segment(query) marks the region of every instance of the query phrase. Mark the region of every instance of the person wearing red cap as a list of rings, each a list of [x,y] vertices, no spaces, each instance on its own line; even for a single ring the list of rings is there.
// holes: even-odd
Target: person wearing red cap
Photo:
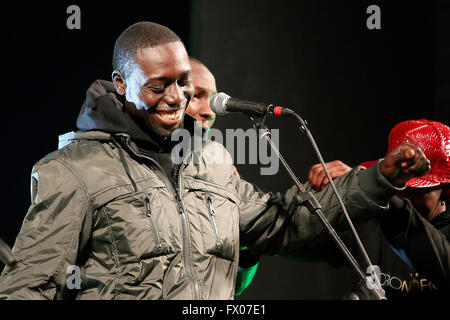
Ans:
[[[391,199],[389,212],[381,218],[356,226],[357,230],[373,264],[379,266],[381,270],[380,281],[389,298],[450,294],[450,220],[448,205],[450,194],[450,128],[443,123],[422,119],[405,121],[396,125],[389,134],[389,144],[387,154],[403,143],[409,143],[420,147],[430,162],[431,170],[423,176],[413,178],[407,182],[407,188]],[[321,165],[316,163],[309,171],[308,179],[312,187],[317,190],[323,189],[329,182]],[[338,160],[326,164],[331,176],[334,179],[348,173],[352,168]],[[356,242],[349,233],[344,233],[342,237],[351,250],[358,257]],[[341,265],[344,261],[330,250],[325,250],[334,257],[330,259],[334,265]],[[361,166],[367,168],[376,164],[379,160],[363,162]]]

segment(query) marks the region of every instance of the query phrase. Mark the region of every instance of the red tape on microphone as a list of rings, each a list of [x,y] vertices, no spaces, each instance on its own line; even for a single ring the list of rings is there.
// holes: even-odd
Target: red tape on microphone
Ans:
[[[283,115],[282,114],[282,111],[283,107],[279,106],[275,106],[273,110],[273,114],[279,116]]]

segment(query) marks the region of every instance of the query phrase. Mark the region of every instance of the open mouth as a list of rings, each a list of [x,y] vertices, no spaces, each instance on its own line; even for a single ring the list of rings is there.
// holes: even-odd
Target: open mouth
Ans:
[[[156,113],[165,123],[169,124],[173,124],[177,123],[181,120],[183,113],[183,109],[177,109],[179,110],[169,111],[159,111]]]

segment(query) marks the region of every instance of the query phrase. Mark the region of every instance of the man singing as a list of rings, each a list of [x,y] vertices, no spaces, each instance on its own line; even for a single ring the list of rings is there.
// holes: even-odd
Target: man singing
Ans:
[[[3,299],[233,299],[240,247],[245,246],[258,254],[301,254],[302,250],[327,239],[328,235],[319,220],[304,207],[292,205],[297,190],[294,186],[285,194],[261,193],[249,183],[235,176],[231,162],[209,160],[230,158],[224,147],[216,142],[202,140],[200,146],[194,146],[199,158],[187,157],[179,164],[171,155],[175,142],[170,138],[177,128],[193,131],[195,120],[184,112],[193,94],[189,59],[181,39],[166,27],[150,22],[140,22],[126,29],[118,38],[114,46],[112,82],[97,80],[90,87],[77,121],[78,131],[61,136],[58,150],[41,159],[33,168],[31,183],[32,201],[13,249],[18,262],[13,266],[6,267],[0,279],[0,294]],[[358,222],[378,216],[387,210],[389,200],[408,180],[429,171],[429,162],[418,146],[402,144],[369,169],[356,168],[337,183],[351,217]],[[331,189],[315,193],[327,218],[335,228],[344,229],[347,225]],[[79,285],[71,281],[71,270],[81,269]]]

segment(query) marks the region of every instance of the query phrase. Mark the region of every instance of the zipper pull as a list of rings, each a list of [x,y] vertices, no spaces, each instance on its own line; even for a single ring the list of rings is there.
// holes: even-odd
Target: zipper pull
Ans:
[[[208,193],[207,196],[207,198],[209,209],[211,216],[215,217],[215,211],[212,203],[212,199],[210,193]]]
[[[151,214],[150,207],[150,201],[147,194],[146,195],[145,193],[144,198],[146,209],[146,214],[149,218]]]
[[[182,214],[186,213],[184,211],[184,210],[181,200],[181,199],[177,193],[176,196],[176,201],[179,209],[179,213]]]

